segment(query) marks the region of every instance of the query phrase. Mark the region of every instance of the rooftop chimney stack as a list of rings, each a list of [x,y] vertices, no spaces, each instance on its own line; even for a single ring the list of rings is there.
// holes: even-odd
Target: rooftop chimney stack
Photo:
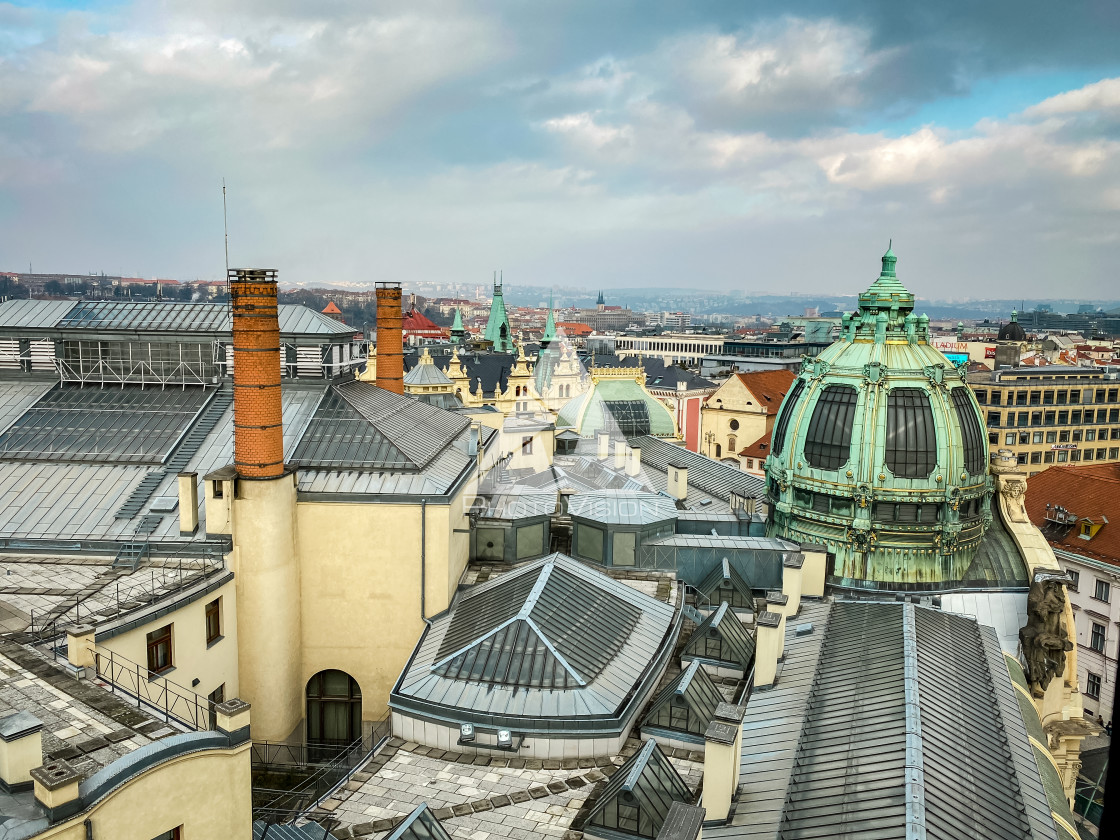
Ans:
[[[277,271],[273,269],[231,269],[228,276],[232,311],[232,328],[234,363],[234,400],[235,468],[241,477],[260,479],[275,478],[284,475],[281,396],[280,343],[277,296]]]
[[[377,282],[375,291],[377,302],[377,355],[376,386],[403,396],[404,391],[402,313],[402,294],[400,282]]]

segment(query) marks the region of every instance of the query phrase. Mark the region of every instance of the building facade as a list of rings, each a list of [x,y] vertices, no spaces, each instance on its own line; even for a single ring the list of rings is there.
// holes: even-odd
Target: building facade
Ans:
[[[713,458],[738,460],[741,449],[771,432],[781,403],[796,377],[791,371],[782,370],[734,373],[713,393],[704,402],[701,412],[700,446],[703,453]]]
[[[1009,449],[1019,464],[1033,476],[1054,464],[1120,461],[1120,382],[1113,373],[1101,369],[1052,365],[1040,368],[1015,368],[969,375],[967,380],[984,414],[990,451]]]
[[[1032,522],[1045,535],[1062,567],[1072,579],[1068,594],[1074,610],[1078,656],[1078,678],[1087,718],[1110,720],[1116,689],[1116,678],[1120,645],[1120,594],[1116,591],[1120,584],[1120,465],[1114,464],[1056,466],[1032,477],[1028,482],[1027,507]]]

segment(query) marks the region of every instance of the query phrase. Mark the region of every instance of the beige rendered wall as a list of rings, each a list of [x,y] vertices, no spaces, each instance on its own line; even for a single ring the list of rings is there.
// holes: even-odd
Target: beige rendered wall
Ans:
[[[376,720],[386,715],[389,692],[404,667],[425,626],[421,618],[421,516],[426,517],[425,608],[427,617],[447,609],[469,557],[469,536],[464,501],[473,497],[473,483],[449,504],[380,504],[300,502],[297,507],[299,550],[302,572],[302,623],[303,657],[300,691],[304,692],[307,680],[323,669],[339,669],[349,674],[362,687],[364,720]]]
[[[767,433],[770,419],[764,406],[753,404],[754,398],[737,376],[732,376],[711,394],[701,410],[701,428],[699,440],[699,450],[703,454],[715,457],[715,445],[719,444],[721,448],[720,458],[736,457],[741,450]],[[728,449],[729,439],[732,435],[735,439],[734,451]],[[716,436],[710,445],[706,437],[708,432],[713,432]],[[731,420],[738,421],[739,429],[731,429]]]
[[[253,705],[253,734],[258,740],[284,740],[299,726],[304,714],[304,683],[301,679],[300,570],[295,552],[296,496],[294,473],[270,480],[239,480],[233,507],[233,564],[236,589],[239,689],[239,697]]]
[[[97,643],[101,651],[112,651],[135,663],[147,665],[147,634],[168,624],[172,625],[172,655],[173,669],[157,680],[167,680],[204,697],[213,692],[218,686],[225,685],[224,697],[228,699],[239,696],[236,593],[234,580],[170,613],[151,620],[131,630]],[[219,598],[222,638],[209,646],[206,641],[205,606]],[[190,687],[194,678],[201,680],[197,686]]]
[[[231,750],[207,750],[183,756],[152,768],[111,793],[89,810],[36,836],[53,840],[86,840],[85,819],[90,819],[93,840],[148,840],[181,825],[181,840],[212,840],[216,839],[248,840],[252,837],[251,812],[250,742]]]

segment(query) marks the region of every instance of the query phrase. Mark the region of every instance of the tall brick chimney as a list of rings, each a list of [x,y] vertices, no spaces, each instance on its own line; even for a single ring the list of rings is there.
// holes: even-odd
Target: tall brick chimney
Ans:
[[[277,271],[273,269],[230,269],[228,276],[232,309],[232,330],[234,361],[234,398],[235,466],[239,475],[248,478],[275,478],[284,474],[281,394],[280,345],[277,296]]]
[[[376,346],[377,354],[376,385],[391,392],[403,395],[404,391],[402,316],[402,290],[399,282],[377,282],[375,291],[377,302],[377,339]]]

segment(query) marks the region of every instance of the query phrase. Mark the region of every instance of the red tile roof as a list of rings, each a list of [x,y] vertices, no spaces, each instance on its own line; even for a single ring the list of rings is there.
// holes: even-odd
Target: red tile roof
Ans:
[[[341,315],[342,313],[338,306],[333,301],[329,301],[326,307],[321,310],[322,314],[331,315]]]
[[[738,454],[744,457],[751,457],[765,459],[770,450],[771,437],[771,433],[767,433],[759,439],[742,449]]]
[[[735,374],[743,384],[758,400],[760,405],[765,407],[769,415],[776,414],[785,395],[792,386],[796,376],[791,370],[768,370],[766,371],[754,371]]]
[[[1041,529],[1053,546],[1120,566],[1120,463],[1054,466],[1028,479],[1026,508],[1031,521]],[[1061,506],[1076,516],[1076,522],[1066,527],[1047,520],[1046,504]],[[1101,521],[1108,520],[1091,539],[1082,539],[1080,524],[1082,520]]]
[[[405,334],[411,333],[426,336],[442,336],[444,330],[420,312],[412,308],[403,314],[402,321],[402,329]]]

